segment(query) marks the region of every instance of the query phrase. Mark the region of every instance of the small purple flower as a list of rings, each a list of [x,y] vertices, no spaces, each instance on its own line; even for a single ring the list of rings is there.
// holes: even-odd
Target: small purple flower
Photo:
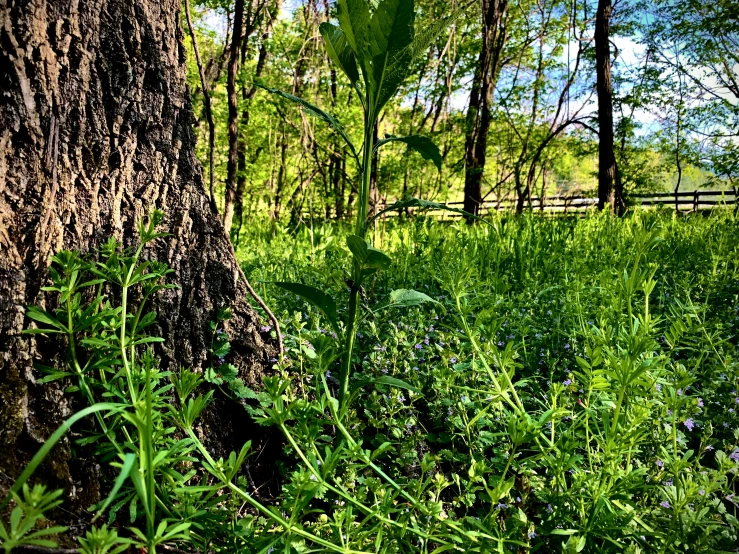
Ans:
[[[528,537],[530,540],[535,538],[537,535],[537,533],[533,531],[532,531],[528,533]]]
[[[569,350],[570,349],[570,345],[569,343],[565,343],[564,348],[565,350]]]
[[[659,392],[661,392],[662,388],[661,384],[657,383],[655,386],[656,390]]]
[[[710,445],[709,445],[704,449],[708,451],[712,451],[716,448],[714,446]]]
[[[570,386],[572,383],[573,382],[569,379],[567,379],[561,383],[565,386]]]
[[[271,331],[271,326],[269,325],[263,325],[262,327],[261,325],[260,331],[263,333],[267,333]]]
[[[505,344],[501,341],[500,341],[497,343],[498,347],[503,347],[504,345]]]
[[[672,486],[673,484],[673,479],[671,478],[669,478],[664,481],[663,480],[663,485],[668,486]]]
[[[735,399],[735,403],[739,404],[739,397],[736,397]]]
[[[702,399],[703,398],[698,398],[698,404],[697,402],[698,407],[704,407],[704,403]]]
[[[684,395],[683,394],[683,390],[682,389],[678,389],[677,391],[677,395],[680,396]]]
[[[659,468],[663,468],[664,466],[664,462],[662,460],[658,459],[657,459],[655,463]]]
[[[684,421],[684,424],[688,431],[692,431],[695,425],[695,424],[692,418],[689,418]]]
[[[331,374],[330,370],[327,370],[325,376],[326,374],[326,378],[330,378],[331,376]]]
[[[660,504],[660,506],[666,509],[672,508],[669,502],[667,501],[662,501]]]
[[[672,415],[672,410],[670,409],[668,409],[667,412],[668,415]]]
[[[739,462],[739,449],[735,449],[729,457],[730,459],[734,461]]]
[[[418,344],[415,344],[414,348],[418,350],[422,349],[422,345],[420,343],[416,343]]]
[[[705,494],[705,489],[701,489],[697,492],[699,492],[699,495],[704,496]]]
[[[456,364],[457,360],[457,358],[455,357],[451,357],[450,359],[450,363],[452,364]]]
[[[546,510],[547,508],[547,512],[551,514],[552,512],[553,514],[553,509],[551,504],[548,504]]]
[[[508,504],[501,502],[500,501],[497,505],[497,509],[502,510],[504,510],[508,508]]]

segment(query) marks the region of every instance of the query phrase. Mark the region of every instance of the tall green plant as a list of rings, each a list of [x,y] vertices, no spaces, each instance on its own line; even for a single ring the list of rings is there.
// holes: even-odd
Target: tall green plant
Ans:
[[[354,234],[347,236],[347,245],[352,254],[351,276],[347,281],[349,289],[348,313],[343,330],[339,324],[336,301],[329,295],[315,288],[294,283],[276,283],[282,287],[300,296],[317,307],[327,318],[343,346],[339,397],[342,413],[346,408],[349,396],[349,384],[356,331],[360,315],[360,293],[364,282],[380,270],[387,270],[393,262],[386,254],[375,248],[366,239],[367,227],[372,220],[368,217],[370,185],[372,163],[381,147],[394,142],[402,142],[441,169],[442,156],[438,148],[428,137],[414,135],[401,137],[389,136],[375,143],[374,132],[381,114],[411,72],[411,62],[427,50],[429,46],[455,19],[455,14],[443,19],[421,32],[415,32],[415,0],[339,0],[337,6],[338,26],[325,21],[320,28],[328,56],[348,79],[361,100],[363,109],[363,146],[358,150],[336,118],[303,99],[275,89],[264,87],[268,91],[298,104],[309,113],[324,121],[345,141],[359,169],[359,191]],[[432,300],[427,295],[404,290],[391,293],[389,306],[409,306]],[[444,209],[444,205],[407,198],[388,209],[398,209],[409,206]]]

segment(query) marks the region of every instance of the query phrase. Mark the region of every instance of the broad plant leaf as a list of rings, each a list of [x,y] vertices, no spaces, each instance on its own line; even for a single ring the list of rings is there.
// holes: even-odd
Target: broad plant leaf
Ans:
[[[409,289],[398,289],[390,292],[390,307],[410,307],[419,305],[426,302],[439,303],[427,295],[421,292]]]
[[[356,235],[347,235],[347,245],[352,253],[362,266],[370,267],[385,270],[389,268],[392,263],[392,259],[385,253],[380,250],[375,248],[368,244],[366,240]]]
[[[371,246],[368,246],[368,254],[366,264],[368,266],[384,270],[387,270],[392,264],[392,260],[387,254],[382,251]]]
[[[335,300],[330,296],[322,291],[314,287],[298,283],[284,282],[274,282],[274,284],[282,288],[299,296],[316,307],[326,316],[337,335],[340,333],[338,322],[337,308]]]
[[[368,43],[368,37],[370,18],[369,5],[366,0],[338,0],[337,7],[337,17],[340,27],[343,32],[347,42],[356,55],[357,62],[361,68],[366,84],[369,64]]]
[[[299,105],[310,114],[320,119],[326,123],[342,137],[348,146],[354,158],[358,161],[356,150],[352,142],[348,136],[343,126],[331,115],[303,99],[281,90],[268,87],[260,83],[255,83],[255,85],[271,93],[291,101]]]
[[[408,198],[397,202],[386,208],[380,211],[368,220],[368,225],[383,214],[389,212],[411,207],[418,208],[425,210],[431,209],[448,211],[461,214],[468,217],[487,223],[490,223],[478,216],[472,214],[461,209],[450,207],[444,204],[434,202],[415,198]]]
[[[420,135],[411,135],[402,137],[388,136],[384,139],[378,141],[375,147],[376,152],[382,146],[391,142],[401,142],[407,144],[408,147],[420,154],[424,159],[432,161],[440,173],[442,166],[442,158],[441,153],[438,147],[430,138]]]
[[[360,237],[353,234],[349,234],[346,239],[346,242],[349,249],[355,257],[360,263],[364,263],[367,258],[367,248],[368,246],[366,241]]]
[[[332,61],[341,68],[344,73],[349,79],[352,85],[356,85],[359,79],[359,72],[354,52],[350,46],[342,29],[328,22],[324,22],[319,27],[320,32],[324,40],[327,52]]]
[[[413,42],[414,36],[415,8],[413,0],[384,0],[379,3],[372,16],[369,25],[368,47],[371,58],[371,69],[365,77],[370,85],[370,112],[377,115],[385,104],[393,97],[402,83],[409,74],[412,50],[408,48]]]

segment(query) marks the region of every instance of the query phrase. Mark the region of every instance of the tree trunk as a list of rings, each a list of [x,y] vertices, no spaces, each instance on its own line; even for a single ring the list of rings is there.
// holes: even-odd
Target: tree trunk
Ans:
[[[488,134],[491,120],[491,104],[496,81],[500,68],[500,56],[506,40],[505,19],[508,0],[481,0],[482,8],[482,38],[478,60],[473,80],[466,119],[465,160],[464,210],[476,215],[482,202],[482,181],[486,160]],[[474,221],[469,217],[468,222]]]
[[[112,235],[130,246],[136,238],[136,223],[154,206],[167,213],[163,229],[172,235],[159,240],[146,254],[168,264],[176,272],[169,277],[178,288],[162,292],[155,301],[160,335],[166,340],[158,352],[162,367],[203,369],[211,339],[208,323],[220,307],[231,307],[235,316],[229,322],[234,364],[241,368],[242,377],[253,385],[277,351],[261,337],[259,317],[246,300],[245,284],[238,279],[237,263],[216,211],[211,206],[194,149],[193,114],[186,82],[186,54],[179,22],[180,0],[64,0],[28,2],[0,0],[0,123],[0,392],[0,471],[14,478],[47,437],[82,404],[56,384],[38,385],[33,363],[58,364],[59,342],[20,334],[29,323],[24,316],[26,305],[54,306],[58,299],[43,292],[51,255],[63,248],[90,252]],[[44,481],[67,490],[66,509],[88,507],[99,498],[100,468],[79,449],[73,456],[69,440],[55,448],[44,466]],[[202,422],[202,431],[216,457],[241,444],[253,432],[241,407],[218,399]],[[0,479],[0,490],[8,484]]]
[[[239,54],[242,42],[244,11],[244,0],[235,0],[234,27],[229,52],[227,83],[228,109],[228,129],[229,151],[227,163],[227,175],[223,216],[223,223],[226,231],[230,233],[234,212],[237,182],[238,156],[238,98],[236,83],[239,61]]]
[[[598,207],[602,210],[608,207],[621,216],[625,208],[621,181],[615,156],[614,145],[612,90],[610,50],[610,22],[612,14],[611,0],[599,0],[595,25],[595,38],[598,109],[599,135],[598,203]]]

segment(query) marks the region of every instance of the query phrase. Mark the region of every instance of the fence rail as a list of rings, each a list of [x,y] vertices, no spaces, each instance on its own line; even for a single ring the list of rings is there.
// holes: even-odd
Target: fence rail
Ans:
[[[719,206],[736,206],[739,199],[735,190],[709,191],[701,191],[697,190],[689,192],[645,194],[632,194],[627,197],[627,203],[631,206],[666,206],[674,208],[681,212],[692,212],[712,209]],[[552,213],[582,213],[596,206],[598,202],[597,198],[574,195],[569,196],[533,197],[527,199],[524,209]],[[496,211],[513,211],[516,206],[516,200],[509,198],[498,200],[487,200],[482,202],[478,213],[482,215]],[[442,210],[426,210],[423,214],[445,219],[462,217],[462,215]],[[448,207],[461,208],[463,201],[444,203]],[[381,204],[376,207],[377,211],[388,208],[391,204]],[[407,213],[414,214],[414,209],[409,209]]]

